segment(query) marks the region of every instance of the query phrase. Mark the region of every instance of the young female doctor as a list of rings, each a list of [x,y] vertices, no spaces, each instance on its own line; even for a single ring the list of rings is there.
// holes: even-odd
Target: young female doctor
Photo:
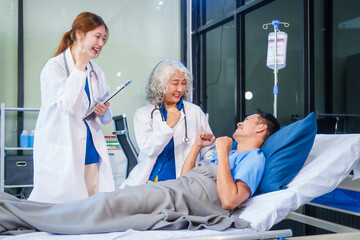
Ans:
[[[114,183],[105,140],[99,125],[112,123],[112,116],[108,103],[101,103],[109,95],[108,86],[103,72],[98,65],[90,60],[98,56],[108,37],[108,29],[102,18],[92,13],[84,12],[79,14],[73,22],[71,30],[64,34],[54,57],[47,62],[41,73],[41,106],[35,129],[34,146],[34,187],[29,199],[36,201],[57,203],[68,202],[83,199],[100,191],[114,191]],[[85,113],[94,106],[94,113],[90,118],[84,120]]]
[[[146,88],[149,104],[137,110],[134,116],[134,123],[135,135],[139,149],[138,163],[127,178],[120,187],[143,184],[149,180],[153,182],[174,179],[180,175],[181,169],[199,130],[203,130],[211,132],[207,117],[199,107],[185,100],[189,96],[192,77],[190,72],[182,63],[172,60],[163,60],[155,66],[149,78],[148,84]],[[216,152],[213,144],[210,146],[202,149],[197,159],[210,159]]]

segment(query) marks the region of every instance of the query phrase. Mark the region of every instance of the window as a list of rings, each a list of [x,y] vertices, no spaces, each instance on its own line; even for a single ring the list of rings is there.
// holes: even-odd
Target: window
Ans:
[[[357,105],[360,101],[360,76],[357,69],[360,64],[360,1],[354,0],[343,1],[339,0],[306,1],[302,0],[267,0],[226,2],[222,1],[209,1],[194,0],[193,5],[193,47],[193,70],[196,77],[194,99],[206,111],[210,112],[210,125],[217,135],[227,135],[235,129],[232,118],[236,118],[235,122],[240,121],[248,114],[252,114],[258,107],[273,113],[273,95],[274,77],[273,70],[266,67],[268,33],[273,31],[272,25],[267,31],[262,29],[262,24],[277,20],[291,24],[287,29],[282,25],[278,28],[288,34],[286,67],[278,71],[278,118],[282,126],[302,118],[314,110],[318,116],[318,133],[349,133],[360,132],[360,109]],[[219,45],[219,35],[226,39],[227,45]],[[230,25],[235,27],[235,31],[225,31]],[[213,115],[225,122],[211,119]],[[230,70],[231,63],[235,63],[234,69]]]

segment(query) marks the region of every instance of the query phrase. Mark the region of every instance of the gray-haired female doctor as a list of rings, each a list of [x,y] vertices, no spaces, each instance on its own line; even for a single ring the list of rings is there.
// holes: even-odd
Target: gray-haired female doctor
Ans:
[[[131,172],[129,176],[122,184],[121,189],[127,185],[136,185],[143,184],[150,180],[156,182],[170,179],[174,179],[180,175],[181,169],[195,139],[197,134],[201,130],[211,132],[207,117],[202,110],[198,106],[187,101],[186,100],[190,93],[190,87],[192,78],[191,74],[188,70],[182,63],[172,60],[166,59],[157,64],[150,75],[148,84],[146,88],[149,104],[137,110],[134,117],[134,126],[137,143],[140,149],[138,159],[138,163]],[[197,159],[207,159],[212,157],[216,152],[213,144],[210,146],[202,149]]]
[[[84,12],[78,15],[74,22],[70,31],[65,33],[54,57],[47,62],[41,73],[41,106],[35,129],[34,144],[34,188],[29,199],[36,201],[57,203],[68,202],[83,199],[100,191],[114,191],[114,183],[105,140],[99,125],[112,123],[112,115],[108,105],[101,102],[109,95],[108,86],[103,73],[99,66],[89,59],[98,56],[108,37],[108,30],[103,20],[93,13]],[[95,115],[86,120],[83,119],[88,110],[95,106]]]

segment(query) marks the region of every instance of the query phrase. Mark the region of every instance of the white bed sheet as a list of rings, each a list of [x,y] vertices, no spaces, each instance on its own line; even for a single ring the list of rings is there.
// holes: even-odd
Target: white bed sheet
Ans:
[[[118,239],[127,240],[152,239],[156,240],[181,239],[197,238],[202,237],[210,237],[239,234],[255,232],[255,230],[251,229],[236,229],[232,228],[225,231],[217,231],[204,229],[195,231],[183,230],[167,230],[145,231],[128,230],[124,232],[117,232],[98,234],[92,234],[70,235],[60,235],[52,234],[44,232],[37,232],[13,236],[9,236],[2,238],[0,235],[0,240],[24,240],[22,239],[31,240],[100,240],[113,240]]]
[[[7,237],[0,237],[1,240],[6,239],[10,240],[25,239],[37,239],[41,240],[50,239],[78,240],[85,239],[128,239],[176,239],[191,238],[222,235],[229,235],[268,230],[275,224],[279,222],[287,216],[289,212],[295,210],[304,204],[315,198],[333,190],[341,182],[345,179],[352,170],[354,170],[354,178],[359,177],[360,163],[360,134],[344,134],[340,135],[317,135],[315,139],[314,145],[302,169],[288,185],[288,189],[255,196],[245,203],[245,208],[240,217],[251,223],[251,229],[229,229],[225,231],[202,230],[194,231],[183,230],[171,231],[164,230],[150,231],[139,231],[129,230],[125,232],[118,232],[102,234],[66,235],[58,235],[42,232],[38,232],[15,236]]]

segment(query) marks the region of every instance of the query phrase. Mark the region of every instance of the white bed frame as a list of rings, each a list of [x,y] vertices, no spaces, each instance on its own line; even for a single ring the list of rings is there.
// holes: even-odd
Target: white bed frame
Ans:
[[[302,237],[294,237],[290,239],[307,239],[311,238],[322,239],[360,239],[360,229],[353,228],[335,223],[328,221],[316,218],[302,214],[302,210],[301,208],[296,211],[288,213],[290,214],[285,218],[291,220],[319,228],[333,232],[333,234],[325,234],[312,236]],[[342,189],[353,191],[360,192],[360,179],[352,180],[353,175],[348,175],[342,183],[339,184],[337,188]],[[306,204],[316,207],[328,209],[331,210],[348,214],[358,216],[360,217],[360,213],[352,211],[345,210],[320,204],[310,202]]]

